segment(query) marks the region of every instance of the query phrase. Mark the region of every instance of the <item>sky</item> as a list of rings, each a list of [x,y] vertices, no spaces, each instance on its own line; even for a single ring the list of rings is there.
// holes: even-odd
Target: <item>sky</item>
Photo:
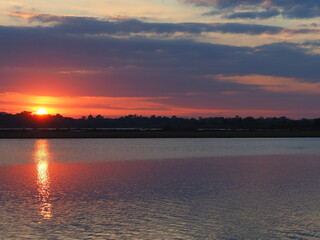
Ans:
[[[40,107],[46,108],[50,114],[60,114],[75,117],[100,114],[106,117],[115,117],[133,114],[148,116],[157,115],[191,117],[242,116],[265,117],[316,118],[320,117],[320,0],[115,0],[53,0],[49,1],[31,0],[1,0],[0,5],[0,112],[17,113],[23,111],[35,112]]]

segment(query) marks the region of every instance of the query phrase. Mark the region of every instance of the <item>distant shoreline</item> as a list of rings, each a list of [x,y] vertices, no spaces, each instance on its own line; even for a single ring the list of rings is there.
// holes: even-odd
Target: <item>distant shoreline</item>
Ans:
[[[46,138],[51,139],[58,138],[291,138],[320,137],[320,130],[213,130],[191,131],[167,131],[137,130],[114,130],[110,131],[102,130],[52,130],[37,129],[33,130],[0,130],[0,139],[41,139]]]

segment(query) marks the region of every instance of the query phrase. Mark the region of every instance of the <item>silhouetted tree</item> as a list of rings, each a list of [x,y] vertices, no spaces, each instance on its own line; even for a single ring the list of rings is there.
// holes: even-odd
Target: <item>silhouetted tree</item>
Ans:
[[[117,118],[104,118],[102,115],[83,117],[76,119],[68,117],[64,117],[60,114],[54,115],[46,115],[42,116],[34,115],[30,112],[25,111],[17,114],[9,114],[4,112],[0,112],[0,128],[157,128],[167,130],[182,130],[205,129],[211,130],[220,129],[320,129],[320,118],[314,119],[307,119],[293,120],[285,117],[275,118],[256,118],[250,117],[242,118],[238,116],[232,118],[216,117],[202,118],[204,117],[194,118],[183,118],[175,116],[169,117],[152,115],[151,117],[140,116],[136,115],[130,115]]]

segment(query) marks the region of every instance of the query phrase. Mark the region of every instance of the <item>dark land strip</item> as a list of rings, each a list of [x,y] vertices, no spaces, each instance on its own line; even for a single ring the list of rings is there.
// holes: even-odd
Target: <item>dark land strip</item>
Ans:
[[[32,130],[0,130],[0,139],[7,139],[30,138],[32,139],[53,138],[270,138],[287,138],[296,137],[294,138],[303,137],[320,137],[320,130],[224,130],[182,131],[166,131],[160,130],[156,131],[152,130],[57,130],[37,129]]]

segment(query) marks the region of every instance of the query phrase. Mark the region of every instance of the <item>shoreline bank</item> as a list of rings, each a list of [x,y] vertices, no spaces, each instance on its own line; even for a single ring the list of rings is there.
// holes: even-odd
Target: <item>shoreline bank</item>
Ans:
[[[139,130],[123,130],[125,131],[117,130],[113,131],[93,130],[47,130],[38,129],[34,130],[0,130],[0,139],[11,139],[28,138],[32,139],[47,138],[270,138],[289,138],[320,137],[320,130],[240,130],[220,130],[186,131],[161,131]]]

